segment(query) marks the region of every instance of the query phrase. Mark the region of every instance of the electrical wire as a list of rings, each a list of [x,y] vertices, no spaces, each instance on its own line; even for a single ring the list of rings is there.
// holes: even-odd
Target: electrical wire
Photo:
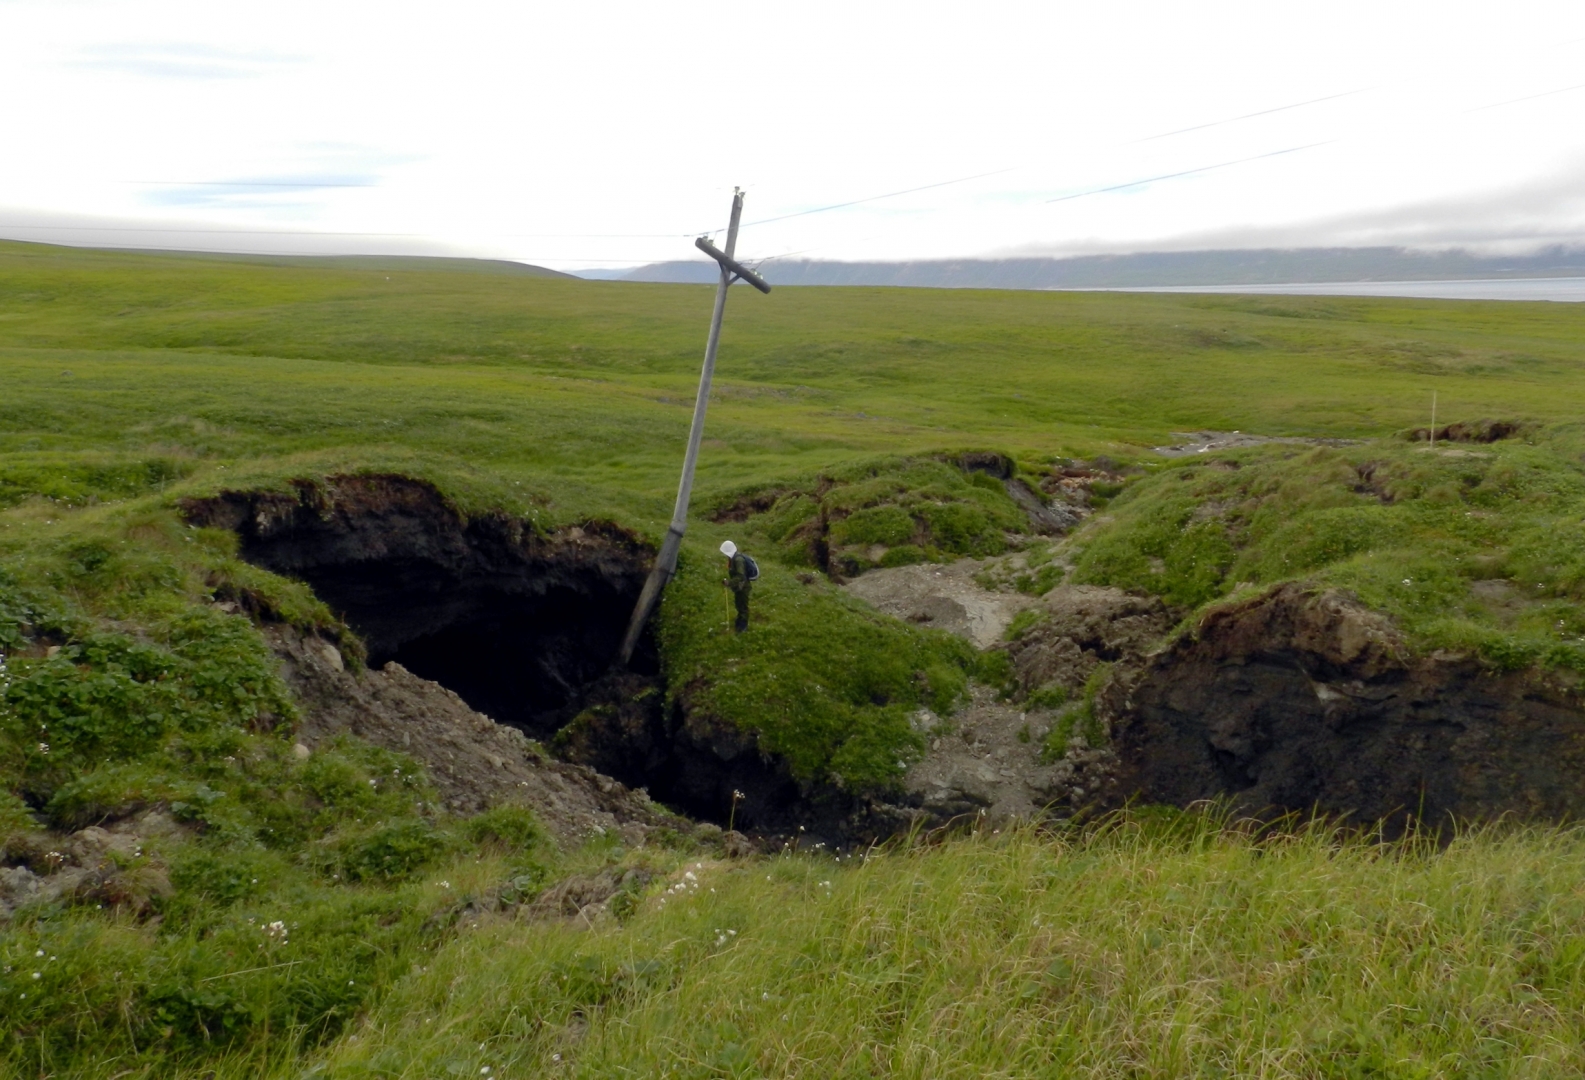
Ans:
[[[1089,196],[1128,189],[1164,180],[1193,175],[1264,159],[1275,157],[1332,144],[1339,140],[1327,140],[1196,168],[1081,192],[1046,200],[1047,204],[1068,201]]]
[[[1238,116],[1178,129],[1134,140],[1128,145],[1135,145],[1196,131],[1203,130],[1245,120],[1339,99],[1363,93],[1374,87],[1363,87],[1352,90],[1245,114]]]

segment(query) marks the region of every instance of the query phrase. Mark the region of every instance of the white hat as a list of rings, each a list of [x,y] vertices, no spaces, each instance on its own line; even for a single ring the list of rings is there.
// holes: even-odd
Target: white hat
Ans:
[[[720,547],[720,551],[729,558],[735,556],[738,549],[734,542],[730,540],[725,540]]]

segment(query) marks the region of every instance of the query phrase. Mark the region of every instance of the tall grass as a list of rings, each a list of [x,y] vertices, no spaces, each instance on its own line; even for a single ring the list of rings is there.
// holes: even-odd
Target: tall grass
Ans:
[[[1385,845],[1309,827],[1277,835],[1225,829],[1209,818],[1157,822],[1125,816],[1084,834],[1047,835],[1029,828],[841,859],[804,854],[738,864],[692,863],[698,881],[650,900],[628,923],[595,929],[502,922],[465,935],[411,975],[308,1075],[334,1077],[526,1076],[1293,1077],[1578,1076],[1585,1067],[1585,834],[1500,827],[1460,836],[1443,852],[1413,841]]]

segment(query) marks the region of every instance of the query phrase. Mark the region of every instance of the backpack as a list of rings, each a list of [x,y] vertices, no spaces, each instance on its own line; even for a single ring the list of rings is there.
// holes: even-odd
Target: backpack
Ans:
[[[758,580],[760,576],[760,570],[757,563],[752,556],[750,556],[745,553],[740,553],[740,557],[744,560],[745,578],[749,583]]]

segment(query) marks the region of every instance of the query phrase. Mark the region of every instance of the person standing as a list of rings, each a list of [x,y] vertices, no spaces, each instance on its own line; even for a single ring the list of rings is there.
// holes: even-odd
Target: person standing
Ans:
[[[732,540],[722,542],[720,550],[727,560],[727,576],[722,583],[732,592],[736,616],[733,632],[742,633],[747,629],[749,622],[749,597],[755,576],[750,558],[740,552]]]

